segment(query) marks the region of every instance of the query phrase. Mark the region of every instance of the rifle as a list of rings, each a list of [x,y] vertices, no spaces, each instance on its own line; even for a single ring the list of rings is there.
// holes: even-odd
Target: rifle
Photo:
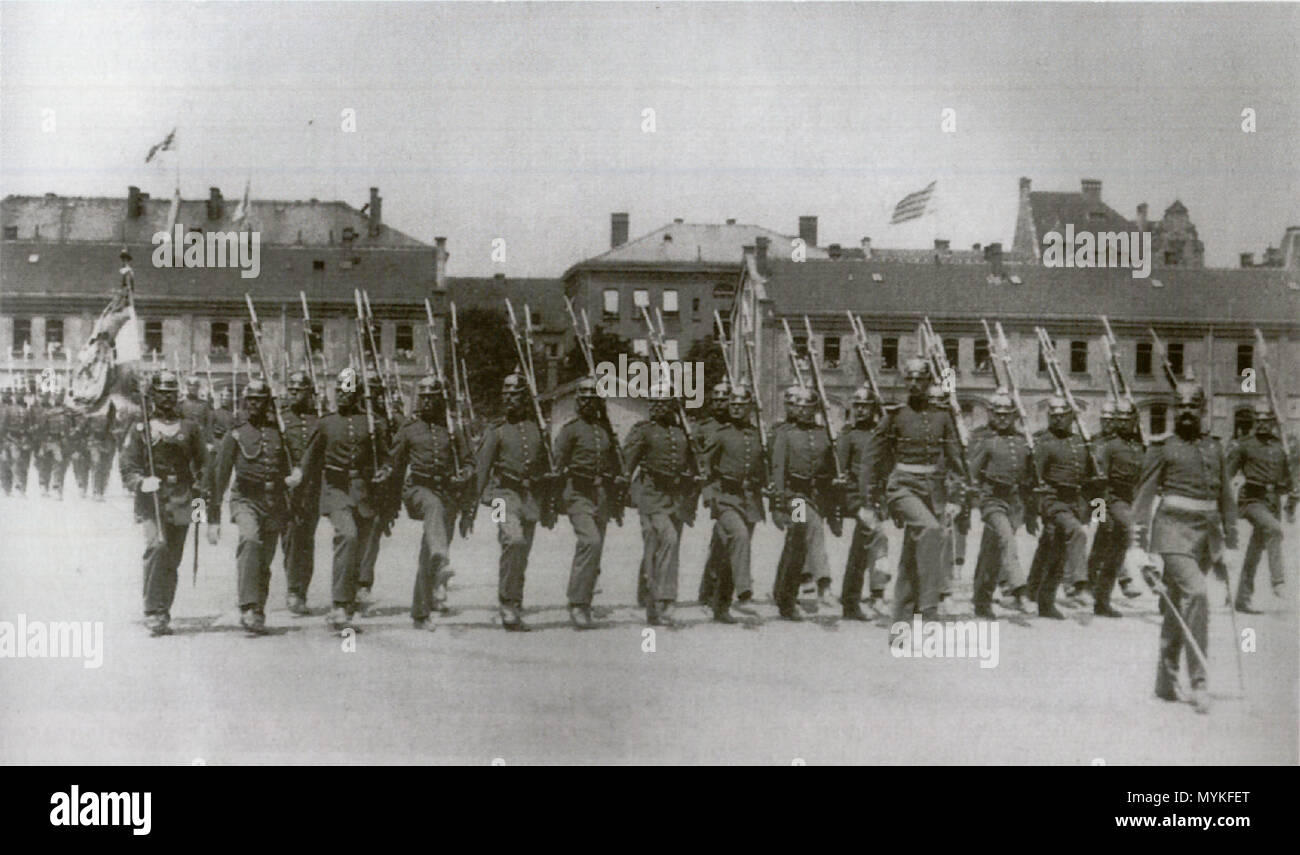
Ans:
[[[866,383],[871,391],[878,415],[884,412],[884,401],[873,369],[870,362],[865,326],[860,316],[854,316],[851,311],[845,310],[853,330],[855,342],[855,349]]]
[[[722,354],[729,385],[734,389],[738,386],[737,374],[733,367],[729,352],[729,345],[720,313],[715,308],[714,315],[719,344]]]
[[[312,335],[311,322],[305,292],[300,291],[300,299],[303,316],[302,329],[304,349],[310,380],[313,390],[313,395],[316,400],[316,409],[318,418],[323,416],[322,402],[320,399],[318,382],[315,368],[312,344]]]
[[[1066,382],[1054,345],[1043,327],[1035,327],[1054,392],[1065,399],[1074,416],[1075,422],[1094,468],[1094,473],[1099,477],[1105,471],[1097,457],[1090,433],[1083,422],[1082,414]]]
[[[453,379],[453,384],[456,388],[457,408],[457,418],[461,423],[462,431],[468,435],[465,424],[465,417],[468,416],[469,424],[473,424],[475,418],[469,384],[469,379],[467,366],[459,354],[460,346],[457,313],[455,303],[449,302],[451,324],[449,339],[449,354]]]
[[[754,344],[752,339],[744,339],[743,342],[749,386],[755,409],[756,423],[764,474],[764,487],[763,492],[768,498],[770,504],[775,501],[769,468],[770,454],[764,423],[764,419],[757,381],[756,361],[754,353]]]
[[[447,386],[438,352],[438,345],[435,327],[434,317],[429,300],[425,297],[424,304],[426,311],[426,335],[431,357],[432,371],[446,394]],[[453,465],[459,478],[461,469],[457,441],[460,437],[454,424],[450,407],[444,406],[444,412],[447,430],[449,435]]]
[[[382,403],[384,408],[384,414],[390,431],[397,427],[391,407],[391,394],[383,375],[383,365],[374,332],[374,322],[367,291],[357,291],[358,308],[360,312],[361,301],[364,300],[364,312],[362,312],[362,322],[366,335],[363,341],[369,343],[371,357],[379,383]],[[362,355],[362,368],[364,374],[365,362],[365,351]]]
[[[592,333],[586,310],[582,311],[583,326],[579,327],[578,320],[571,301],[566,295],[565,300],[578,345],[588,369],[589,376],[595,381],[597,374],[594,354]],[[605,400],[600,397],[600,416],[604,426],[609,430],[613,449],[620,474],[626,475],[625,459],[615,431],[610,420]],[[627,491],[625,487],[612,497],[613,517],[617,524],[621,526],[623,522],[623,509],[626,504]]]
[[[812,353],[811,344],[813,340],[812,328],[808,316],[804,315],[803,320],[809,348],[809,367],[817,397],[830,455],[834,468],[834,484],[832,500],[832,507],[828,509],[833,532],[838,536],[838,521],[842,516],[842,491],[840,487],[845,480],[836,449],[835,439],[831,426],[830,412],[818,360]],[[790,343],[793,348],[793,340]]]
[[[368,433],[372,453],[371,464],[372,474],[380,465],[376,435],[376,425],[369,383],[365,365],[365,347],[362,329],[364,319],[359,292],[354,291],[357,313],[357,318],[354,330],[360,367],[359,374],[361,379]]]
[[[691,525],[693,525],[693,519],[700,488],[706,476],[701,456],[701,452],[687,416],[684,403],[680,395],[673,395],[678,417],[687,441],[687,446],[696,469],[697,483],[690,501]],[[648,331],[650,344],[656,359],[664,370],[668,369],[669,364],[665,354],[662,315],[659,316],[660,328],[656,329],[645,306],[640,306],[641,312]]]
[[[959,523],[951,530],[955,552],[957,530],[968,531],[971,511],[975,490],[975,484],[969,461],[970,435],[956,394],[956,374],[949,364],[941,339],[934,330],[927,315],[922,320],[920,341],[929,365],[932,378],[944,391],[958,436],[962,468],[966,487],[960,503],[961,509],[955,519]]]
[[[799,364],[795,341],[791,332],[787,321],[782,318],[782,322],[788,346],[788,355],[796,381],[799,386],[807,386],[801,366]]]
[[[1013,370],[1009,344],[1000,321],[995,322],[997,341],[995,353],[998,360],[1002,362],[1005,379],[1021,425],[1021,432],[1032,455],[1034,448],[1034,436],[1029,424],[1028,415],[1023,403]],[[1037,480],[1037,471],[1034,467],[1034,476]]]
[[[1107,373],[1114,393],[1117,400],[1125,400],[1132,406],[1134,413],[1138,416],[1137,421],[1140,440],[1143,447],[1148,447],[1149,441],[1145,428],[1142,424],[1137,404],[1132,392],[1132,388],[1124,375],[1115,350],[1117,340],[1110,326],[1107,316],[1100,316],[1104,329],[1104,333],[1102,341],[1108,365]]]
[[[1153,341],[1154,348],[1161,362],[1164,375],[1171,388],[1177,392],[1178,379],[1169,360],[1165,346],[1156,333],[1153,327],[1148,327],[1149,333]]]
[[[1268,359],[1266,342],[1260,330],[1255,327],[1254,332],[1260,365],[1260,373],[1267,391],[1267,397],[1280,426],[1285,426],[1285,415],[1281,409],[1276,394],[1276,387],[1273,381],[1270,363]],[[1281,430],[1279,430],[1279,437],[1284,439]]]
[[[524,377],[539,434],[539,439],[545,453],[549,473],[555,473],[556,469],[548,425],[543,414],[538,396],[531,356],[525,349],[531,338],[527,332],[520,334],[517,319],[509,298],[505,300],[507,306],[510,329],[521,371]],[[544,527],[549,528],[553,527],[557,512],[554,506],[555,493],[554,484],[548,482],[545,494],[539,497],[542,505],[541,520]],[[525,317],[531,319],[531,314],[525,304]]]
[[[285,458],[291,473],[296,468],[286,435],[286,431],[278,399],[271,384],[269,368],[263,347],[260,322],[250,295],[245,294],[246,302],[249,311],[257,358],[265,380],[277,431],[280,437]]]
[[[140,389],[142,412],[142,429],[146,455],[146,462],[150,478],[156,478],[152,447],[151,415],[150,413],[147,381],[142,381]],[[122,269],[123,283],[129,302],[133,300],[134,278],[133,270],[129,262],[129,256],[124,249],[122,256],[124,265]],[[159,541],[165,541],[166,533],[163,527],[160,503],[156,489],[151,495]]]

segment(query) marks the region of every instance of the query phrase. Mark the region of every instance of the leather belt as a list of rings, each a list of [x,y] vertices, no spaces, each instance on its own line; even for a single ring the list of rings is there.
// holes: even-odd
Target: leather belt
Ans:
[[[913,474],[934,474],[937,470],[936,464],[923,464],[897,463],[894,468],[898,471]]]
[[[1174,494],[1162,496],[1161,507],[1180,510],[1211,512],[1218,511],[1218,502],[1214,500],[1200,499]]]
[[[236,477],[236,486],[241,495],[248,497],[274,495],[285,490],[286,486],[283,482],[254,480],[250,478]]]
[[[448,479],[445,475],[425,474],[411,472],[408,477],[408,482],[410,486],[417,487],[424,487],[433,490],[437,490],[444,489],[448,484]]]
[[[340,490],[347,491],[351,489],[351,481],[361,477],[359,470],[326,466],[325,471],[324,480],[330,486]]]

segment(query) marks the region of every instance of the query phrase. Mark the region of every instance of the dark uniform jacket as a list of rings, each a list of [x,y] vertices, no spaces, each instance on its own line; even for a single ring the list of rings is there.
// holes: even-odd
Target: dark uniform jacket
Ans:
[[[776,436],[773,443],[772,481],[776,495],[782,498],[783,508],[789,508],[790,501],[797,497],[812,503],[824,516],[827,512],[827,494],[835,473],[835,465],[832,447],[825,428],[816,424],[805,426],[792,424]]]
[[[178,405],[182,418],[187,419],[198,425],[202,434],[209,445],[209,449],[215,452],[215,446],[212,436],[213,407],[206,400],[194,398],[185,398],[180,401]]]
[[[490,506],[492,498],[505,498],[508,510],[514,510],[526,521],[541,521],[549,526],[554,523],[550,510],[543,507],[549,487],[547,454],[539,428],[532,418],[525,416],[515,420],[510,418],[499,420],[489,427],[479,448],[476,465],[476,495],[483,497],[484,504]]]
[[[617,509],[613,506],[615,501],[621,499],[614,488],[613,479],[625,477],[620,467],[617,452],[617,440],[605,424],[576,417],[563,425],[556,439],[554,448],[557,468],[564,476],[564,487],[560,505],[566,514],[582,513],[614,516]]]
[[[1229,478],[1239,472],[1244,473],[1245,481],[1237,498],[1240,505],[1257,501],[1265,503],[1273,512],[1277,513],[1277,496],[1284,493],[1293,496],[1300,494],[1300,485],[1297,481],[1297,473],[1289,460],[1283,442],[1276,438],[1263,439],[1253,434],[1234,443],[1229,452],[1227,461]]]
[[[440,421],[429,422],[421,418],[411,418],[396,433],[385,464],[392,471],[391,478],[394,483],[401,484],[408,514],[413,519],[423,519],[423,513],[419,504],[413,501],[415,489],[428,489],[440,497],[448,514],[454,514],[457,507],[464,503],[465,485],[458,480],[457,461],[463,466],[468,459],[468,450],[449,433],[444,423]]]
[[[192,501],[205,486],[203,477],[207,462],[207,452],[199,427],[192,422],[182,419],[166,422],[154,417],[150,422],[154,474],[161,482],[157,495],[164,523],[187,526],[191,520]],[[125,446],[119,460],[119,470],[123,486],[128,490],[135,492],[134,510],[136,522],[153,518],[153,497],[138,490],[141,480],[150,475],[143,422],[136,422],[128,432]]]
[[[729,421],[710,433],[704,444],[703,461],[711,489],[704,497],[715,519],[727,508],[735,510],[750,524],[764,520],[762,492],[766,486],[767,468],[757,427],[749,422],[738,424]]]
[[[1144,458],[1142,474],[1134,503],[1136,523],[1143,526],[1150,517],[1156,495],[1182,498],[1205,504],[1211,510],[1187,511],[1163,505],[1151,527],[1149,549],[1154,552],[1180,553],[1202,558],[1201,550],[1208,547],[1212,558],[1219,556],[1223,529],[1236,526],[1237,508],[1232,494],[1225,456],[1217,439],[1211,436],[1203,436],[1190,441],[1172,433],[1162,441],[1152,444]]]
[[[325,517],[338,510],[350,508],[363,517],[375,516],[378,509],[372,489],[371,479],[378,467],[375,452],[382,458],[386,451],[383,432],[377,423],[373,444],[369,433],[367,416],[362,411],[348,414],[332,413],[320,419],[315,433],[309,443],[302,467],[305,482],[318,478],[321,484],[319,513]]]
[[[1040,512],[1046,518],[1063,511],[1071,512],[1082,521],[1087,518],[1087,503],[1089,487],[1098,474],[1093,469],[1089,448],[1082,438],[1073,432],[1060,436],[1049,430],[1037,439],[1034,457],[1040,479],[1050,491],[1040,502]]]
[[[319,428],[320,420],[314,412],[299,413],[291,409],[286,409],[281,413],[285,429],[285,438],[292,460],[301,469],[312,438]],[[314,472],[309,479],[304,469],[304,478],[298,488],[292,491],[291,498],[295,505],[294,510],[304,517],[314,516],[318,513],[321,487],[321,472]],[[217,425],[220,420],[220,413],[215,413],[213,421],[213,436],[217,434]],[[229,428],[224,428],[221,432],[223,437]]]
[[[945,483],[948,471],[965,478],[961,447],[955,423],[949,411],[928,406],[917,410],[908,402],[896,409],[888,410],[877,430],[872,434],[867,453],[869,469],[885,474],[886,500],[901,491],[928,496],[933,504],[941,504],[946,496]],[[908,467],[932,467],[934,472],[926,474],[903,471],[896,468],[900,463]],[[875,497],[874,490],[868,497],[868,502]]]
[[[1034,457],[1025,438],[1019,431],[1010,430],[1005,433],[989,430],[976,442],[971,459],[971,467],[982,515],[998,507],[1014,519],[1034,514],[1036,510],[1033,492],[1034,482]]]
[[[1102,469],[1100,476],[1106,480],[1106,500],[1132,501],[1141,473],[1145,451],[1139,439],[1114,435],[1105,439],[1099,448],[1098,461]]]
[[[210,521],[220,521],[221,505],[233,471],[235,483],[231,489],[231,504],[244,503],[282,523],[288,516],[288,489],[284,481],[290,470],[282,440],[274,423],[269,418],[258,424],[246,420],[226,434],[216,456],[208,486],[208,513]]]
[[[637,475],[631,486],[631,497],[642,515],[669,513],[684,522],[693,522],[699,494],[695,480],[696,470],[692,463],[692,455],[685,432],[675,423],[666,426],[654,421],[647,420],[636,423],[629,432],[625,445],[625,466]]]

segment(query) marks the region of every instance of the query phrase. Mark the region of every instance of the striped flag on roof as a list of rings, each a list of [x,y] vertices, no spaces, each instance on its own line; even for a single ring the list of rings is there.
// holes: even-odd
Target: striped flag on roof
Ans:
[[[932,181],[924,189],[909,194],[896,204],[890,223],[891,225],[898,224],[922,217],[933,196],[938,181]]]

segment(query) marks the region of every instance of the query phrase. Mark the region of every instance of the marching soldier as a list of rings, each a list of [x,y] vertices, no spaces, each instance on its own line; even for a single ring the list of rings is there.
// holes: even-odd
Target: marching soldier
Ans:
[[[8,449],[14,489],[19,496],[26,496],[27,485],[36,430],[37,410],[27,405],[22,386],[16,386],[14,390],[12,409],[8,428]]]
[[[751,543],[754,526],[765,519],[762,496],[766,485],[766,465],[758,426],[752,422],[753,396],[749,388],[737,387],[732,392],[727,422],[710,434],[705,443],[702,458],[709,480],[708,502],[714,521],[714,537],[719,541],[723,556],[719,564],[719,574],[710,604],[716,621],[734,624],[730,611],[733,592],[737,597],[736,610],[748,616],[758,616],[752,602]]]
[[[1088,581],[1095,591],[1101,568],[1106,556],[1112,552],[1110,527],[1103,522],[1098,526],[1088,553],[1087,562]],[[1118,405],[1115,399],[1109,396],[1102,403],[1099,416],[1100,426],[1098,432],[1092,439],[1099,459],[1108,441],[1117,435],[1118,421]],[[1140,472],[1141,454],[1139,454],[1138,466]],[[1121,545],[1121,554],[1126,545]]]
[[[1094,593],[1094,614],[1117,619],[1123,615],[1110,605],[1117,574],[1123,574],[1119,585],[1126,596],[1135,596],[1124,560],[1125,549],[1132,540],[1134,522],[1132,501],[1142,467],[1144,452],[1138,428],[1138,412],[1130,401],[1124,400],[1115,404],[1109,435],[1101,445],[1098,456],[1101,482],[1104,486],[1105,517],[1094,538],[1093,553],[1097,554]],[[1103,406],[1103,430],[1106,426],[1106,410]]]
[[[209,454],[215,454],[215,449],[211,441],[213,408],[209,401],[203,395],[199,376],[190,376],[186,381],[186,395],[179,405],[182,418],[195,422],[200,428],[202,434],[209,443]]]
[[[13,450],[11,444],[11,431],[23,414],[14,406],[12,387],[7,379],[0,389],[0,486],[6,496],[10,496],[13,485]]]
[[[869,467],[868,453],[872,434],[879,422],[878,415],[884,407],[878,407],[869,385],[863,385],[854,392],[851,404],[851,423],[837,439],[837,452],[840,456],[842,469],[850,479],[846,508],[855,516],[854,529],[847,557],[841,592],[842,615],[846,619],[865,621],[871,619],[861,608],[863,583],[868,581],[870,604],[874,610],[882,604],[890,574],[877,566],[887,557],[888,541],[882,526],[863,523],[866,496],[882,494],[875,482],[876,474]],[[879,515],[877,507],[872,509]]]
[[[332,608],[327,622],[336,632],[354,628],[352,621],[358,607],[357,594],[362,545],[377,522],[377,508],[371,488],[371,479],[386,449],[381,431],[371,434],[361,399],[360,379],[350,366],[339,373],[336,383],[338,411],[321,418],[301,465],[304,482],[321,482],[319,514],[329,519],[333,529]]]
[[[308,588],[314,572],[315,535],[320,516],[320,483],[316,480],[307,480],[291,494],[292,503],[283,538],[283,557],[287,586],[287,608],[292,614],[300,616],[308,614],[306,599]],[[292,460],[302,461],[312,436],[318,430],[319,422],[316,412],[313,388],[305,372],[294,371],[287,380],[289,407],[282,413],[286,440]],[[224,435],[229,427],[223,425],[222,410],[213,414],[213,435],[219,431]]]
[[[964,516],[955,502],[950,502],[948,497],[958,495],[961,489],[959,473],[948,471],[944,476],[941,487],[935,498],[936,507],[944,507],[944,512],[940,520],[943,529],[942,554],[943,577],[940,590],[940,603],[950,598],[957,560],[960,555],[964,564],[965,534],[958,531],[957,518]],[[939,384],[931,383],[927,391],[930,406],[934,411],[949,412],[948,396]],[[959,537],[961,550],[957,549]]]
[[[413,591],[411,612],[414,628],[432,630],[437,627],[430,619],[438,604],[435,599],[452,574],[448,568],[448,555],[458,508],[462,508],[472,469],[463,463],[458,471],[457,462],[467,460],[468,451],[447,431],[445,415],[445,393],[436,376],[430,375],[419,380],[416,391],[416,414],[398,430],[385,464],[376,477],[379,482],[390,480],[403,485],[403,499],[409,518],[422,522],[423,530]],[[469,516],[461,515],[461,536],[467,535]]]
[[[240,623],[251,635],[265,633],[265,607],[269,592],[270,568],[280,537],[288,522],[290,502],[289,493],[303,481],[300,467],[290,468],[284,444],[272,414],[269,388],[263,380],[251,380],[244,391],[248,418],[225,435],[216,457],[208,487],[208,542],[215,547],[219,538],[222,500],[234,473],[234,486],[231,492],[231,518],[240,533],[236,553]]]
[[[971,467],[984,527],[976,563],[973,600],[976,618],[994,619],[992,595],[999,579],[1016,604],[1020,605],[1025,579],[1016,547],[1015,534],[1022,522],[1031,536],[1038,533],[1038,522],[1033,493],[1033,459],[1028,443],[1014,425],[1016,414],[1015,402],[1007,391],[998,389],[990,400],[991,411],[989,429],[975,446]]]
[[[67,407],[69,430],[66,447],[69,461],[80,498],[87,498],[89,491],[90,459],[87,444],[87,415],[69,403]]]
[[[600,567],[606,529],[609,521],[619,510],[614,503],[622,501],[625,476],[620,467],[617,454],[617,441],[603,416],[595,379],[583,378],[576,389],[577,415],[562,427],[555,442],[556,465],[563,478],[562,509],[569,517],[576,540],[567,593],[569,615],[575,629],[592,629],[591,603]]]
[[[782,504],[782,520],[786,526],[787,543],[794,542],[790,561],[781,568],[784,572],[776,581],[777,604],[781,618],[794,621],[802,620],[797,608],[801,570],[821,582],[830,578],[825,545],[825,519],[830,510],[831,490],[835,489],[833,450],[825,430],[816,423],[817,392],[802,387],[793,406],[793,424],[774,437],[772,471],[774,493]]]
[[[63,488],[68,466],[69,443],[74,426],[71,413],[51,391],[47,390],[41,394],[42,407],[37,418],[36,435],[37,444],[36,455],[37,472],[42,497],[48,496],[53,492],[59,500],[63,500]]]
[[[665,382],[650,391],[650,420],[639,422],[632,427],[625,444],[625,464],[629,473],[635,473],[631,495],[638,509],[643,543],[642,571],[648,624],[661,626],[675,626],[673,611],[677,595],[678,569],[681,530],[685,523],[694,519],[700,486],[692,464],[693,450],[679,421],[673,398],[678,392]]]
[[[145,624],[154,636],[170,634],[170,612],[177,584],[177,569],[181,560],[192,513],[192,501],[202,487],[207,462],[205,446],[198,426],[180,417],[178,406],[179,383],[173,371],[161,370],[150,379],[150,411],[141,415],[148,420],[148,433],[142,420],[130,429],[120,459],[120,474],[124,488],[134,493],[134,519],[143,525],[145,540],[143,585]],[[156,497],[163,527],[159,530],[154,503]],[[152,449],[147,444],[146,435],[152,439]]]
[[[525,574],[536,527],[540,520],[548,529],[555,523],[550,506],[552,482],[555,476],[548,470],[548,461],[539,426],[529,412],[529,391],[523,376],[511,373],[504,378],[502,389],[505,417],[488,428],[478,452],[475,493],[490,508],[498,499],[505,514],[497,526],[500,549],[498,588],[499,609],[503,627],[508,631],[524,632],[529,629],[522,619]]]
[[[931,407],[927,393],[930,377],[929,366],[924,359],[912,358],[905,363],[904,374],[908,396],[905,405],[888,413],[871,439],[866,466],[873,471],[888,472],[883,497],[892,516],[905,532],[898,579],[895,584],[894,621],[905,621],[916,612],[926,621],[938,620],[940,595],[944,580],[944,529],[941,520],[945,514],[955,515],[960,508],[945,504],[947,490],[945,480],[949,471],[964,476],[959,438],[950,412]],[[862,521],[872,529],[878,524],[873,506],[877,493],[874,487],[865,497]]]
[[[1163,582],[1169,598],[1202,652],[1206,651],[1208,636],[1208,606],[1205,576],[1216,564],[1223,576],[1222,548],[1237,549],[1236,505],[1232,495],[1227,462],[1216,438],[1201,433],[1206,396],[1198,383],[1181,381],[1176,388],[1174,432],[1161,443],[1152,445],[1146,455],[1135,501],[1135,538],[1141,550],[1159,553],[1163,559]],[[1155,694],[1163,700],[1178,701],[1176,687],[1185,639],[1177,619],[1164,604]],[[1189,650],[1187,656],[1193,703],[1199,713],[1209,712],[1206,666]],[[1157,493],[1162,498],[1152,520],[1152,510]],[[1148,531],[1145,521],[1153,520]]]
[[[1045,544],[1040,540],[1041,561],[1035,562],[1039,577],[1032,574],[1027,587],[1035,591],[1039,616],[1055,619],[1066,618],[1055,606],[1057,588],[1063,578],[1072,582],[1071,598],[1078,603],[1080,581],[1087,588],[1086,578],[1088,501],[1085,489],[1096,482],[1087,445],[1072,430],[1074,415],[1065,398],[1053,395],[1048,401],[1049,430],[1040,436],[1034,456],[1040,483],[1039,512],[1045,530],[1052,529],[1052,538]]]
[[[1245,480],[1237,499],[1241,515],[1251,523],[1252,533],[1246,549],[1234,604],[1237,611],[1253,614],[1261,613],[1251,605],[1255,573],[1262,554],[1267,554],[1272,586],[1276,596],[1282,598],[1286,575],[1283,562],[1279,496],[1286,493],[1285,510],[1288,522],[1294,522],[1300,491],[1300,481],[1280,438],[1277,417],[1268,401],[1260,401],[1254,407],[1255,433],[1236,442],[1228,455],[1228,478],[1244,472]]]
[[[368,529],[361,540],[356,602],[363,615],[371,606],[371,592],[374,581],[374,572],[383,537],[391,533],[391,527],[401,510],[401,483],[390,478],[373,484],[370,488],[377,515],[377,523]],[[380,374],[367,368],[367,379],[371,394],[376,433],[384,448],[390,448],[398,425],[392,424],[384,415],[384,388],[380,382]]]
[[[783,412],[782,420],[772,425],[769,438],[768,461],[768,473],[772,471],[772,455],[777,436],[794,425],[793,413],[803,386],[791,385],[784,390],[782,398]],[[800,556],[804,553],[796,538],[787,536],[778,559],[772,595],[774,602],[778,599],[776,580],[785,579],[786,568],[795,558],[797,552]],[[785,531],[789,520],[781,502],[777,501],[772,507],[773,524],[781,531]]]
[[[708,409],[704,417],[696,421],[693,431],[696,440],[701,448],[706,448],[712,434],[727,423],[732,390],[728,380],[724,378],[722,382],[715,384],[710,392]],[[705,605],[711,605],[721,565],[726,559],[726,551],[721,542],[716,525],[711,538],[699,591],[699,602]],[[710,486],[706,484],[701,497],[707,507],[710,499]]]
[[[85,440],[90,467],[91,491],[94,501],[103,502],[113,460],[117,447],[117,423],[115,406],[110,402],[101,412],[94,412],[87,416],[85,427]]]

